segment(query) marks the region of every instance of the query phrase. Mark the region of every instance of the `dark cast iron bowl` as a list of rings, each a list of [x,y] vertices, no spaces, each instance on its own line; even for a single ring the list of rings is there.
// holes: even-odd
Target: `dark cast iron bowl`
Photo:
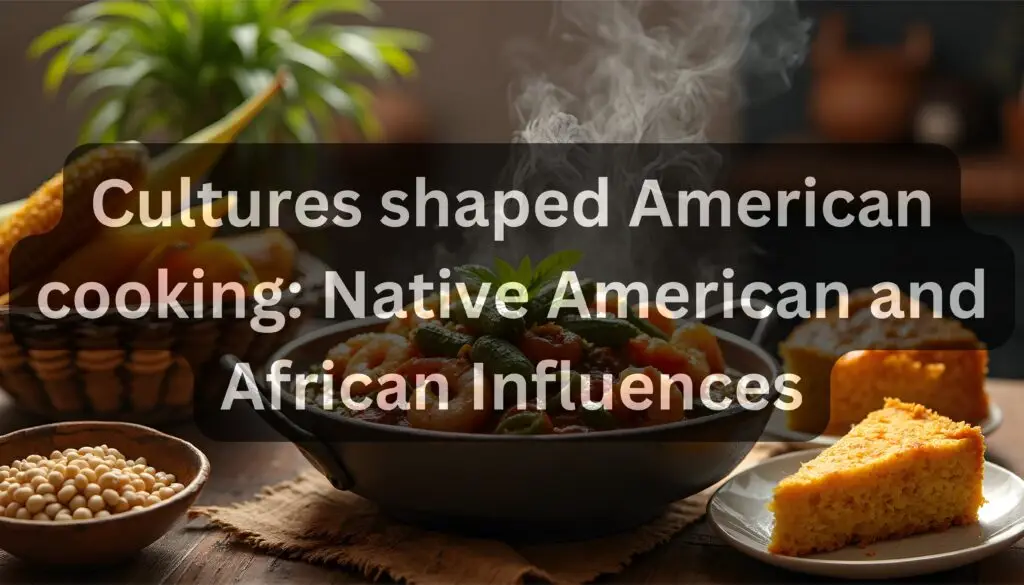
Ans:
[[[723,479],[740,463],[763,432],[779,394],[773,390],[768,397],[769,407],[753,411],[736,404],[720,412],[668,425],[585,434],[526,436],[456,434],[385,425],[348,418],[316,408],[294,409],[294,399],[283,393],[280,410],[269,409],[269,389],[257,379],[265,407],[259,413],[274,429],[298,446],[304,456],[339,489],[349,490],[376,503],[387,514],[418,524],[481,535],[524,536],[562,539],[592,536],[633,527],[658,516],[670,503],[695,494]],[[354,335],[384,328],[380,320],[345,322],[313,332],[282,347],[267,363],[291,359],[293,373],[320,362],[331,347]],[[739,372],[764,375],[772,382],[778,374],[777,362],[754,341],[714,328],[728,365]],[[222,364],[232,370],[239,360],[227,355]]]

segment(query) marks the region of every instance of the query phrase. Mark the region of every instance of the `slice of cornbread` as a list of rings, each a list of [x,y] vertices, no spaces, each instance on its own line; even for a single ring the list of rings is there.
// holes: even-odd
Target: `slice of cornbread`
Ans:
[[[979,428],[953,421],[919,405],[887,398],[884,408],[871,413],[846,435],[777,485],[770,508],[776,517],[769,552],[793,556],[832,551],[850,544],[863,544],[977,522],[979,509],[983,503],[982,486],[985,445]]]
[[[878,319],[870,309],[875,296],[871,291],[858,291],[848,297],[848,317],[842,318],[835,309],[799,325],[779,347],[785,370],[800,377],[796,386],[803,398],[802,406],[788,412],[788,426],[796,431],[842,435],[870,412],[882,406],[886,395],[921,404],[955,420],[978,423],[988,415],[989,405],[984,386],[988,365],[988,351],[972,332],[956,321],[932,317],[927,307],[920,305],[920,317]],[[900,300],[907,314],[914,301],[904,295]]]

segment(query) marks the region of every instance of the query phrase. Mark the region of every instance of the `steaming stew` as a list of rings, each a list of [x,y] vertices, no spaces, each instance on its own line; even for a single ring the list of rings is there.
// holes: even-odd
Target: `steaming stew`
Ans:
[[[575,290],[585,302],[570,307],[556,297],[557,282],[549,282],[530,293],[523,317],[513,318],[499,311],[491,296],[479,311],[438,295],[423,300],[419,316],[412,304],[406,308],[406,318],[394,317],[382,332],[356,335],[328,351],[324,367],[308,372],[305,400],[343,415],[376,423],[458,433],[533,434],[581,433],[665,424],[713,412],[700,399],[701,382],[714,373],[730,375],[715,335],[701,323],[676,323],[653,308],[597,298],[595,284],[582,281]],[[734,384],[712,386],[711,398],[717,403],[736,396]],[[482,284],[477,278],[463,278],[467,287],[479,290]],[[440,318],[441,303],[450,303],[450,318]],[[434,313],[425,319],[423,308]]]

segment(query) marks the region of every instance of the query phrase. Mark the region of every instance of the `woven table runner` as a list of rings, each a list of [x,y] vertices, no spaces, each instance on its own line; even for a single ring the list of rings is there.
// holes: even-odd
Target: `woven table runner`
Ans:
[[[354,570],[369,578],[388,577],[413,584],[510,585],[539,580],[561,585],[588,583],[603,575],[614,574],[625,568],[634,557],[658,546],[704,515],[708,499],[721,482],[694,496],[672,504],[662,517],[631,531],[585,541],[527,545],[513,545],[498,541],[430,531],[397,522],[379,513],[374,504],[354,494],[336,490],[318,473],[309,471],[290,481],[266,488],[252,500],[228,506],[196,507],[190,511],[190,518],[207,518],[212,526],[228,532],[234,538],[264,552],[313,563],[332,564]],[[783,444],[759,443],[733,473],[738,473],[754,464],[791,448]]]

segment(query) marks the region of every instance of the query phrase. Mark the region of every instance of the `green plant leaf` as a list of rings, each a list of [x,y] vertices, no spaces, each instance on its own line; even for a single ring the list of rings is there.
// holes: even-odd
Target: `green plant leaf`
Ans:
[[[45,32],[32,41],[28,50],[28,55],[33,58],[37,58],[49,51],[57,47],[65,44],[82,34],[83,30],[83,25],[76,23],[65,23]]]
[[[150,97],[152,91],[145,86],[152,85],[152,81],[145,81],[125,95],[125,114],[117,127],[119,140],[130,139],[141,139],[155,132],[166,132],[178,119],[177,107],[169,100],[154,101]],[[165,140],[176,140],[179,136],[169,136],[165,134],[161,138]]]
[[[85,53],[91,49],[103,39],[103,31],[96,29],[87,29],[73,41],[58,52],[51,61],[46,71],[44,85],[45,89],[50,92],[56,92],[62,83],[72,63]]]
[[[315,127],[314,138],[316,138],[318,128],[323,134],[330,134],[334,128],[336,119],[335,117],[336,113],[317,92],[309,88],[303,88],[301,99],[299,101],[305,108]]]
[[[386,78],[392,71],[403,77],[415,75],[417,71],[416,64],[409,51],[421,51],[427,49],[430,44],[429,37],[417,32],[395,28],[378,28],[363,26],[332,26],[331,43],[347,55],[361,67],[380,78]],[[370,51],[363,46],[367,42],[374,49]],[[364,39],[356,42],[352,39]]]
[[[520,283],[525,287],[529,288],[533,275],[530,256],[526,255],[521,261],[519,266],[516,271],[516,281]]]
[[[338,71],[333,61],[321,53],[311,50],[292,39],[291,35],[282,30],[278,30],[272,37],[272,40],[287,60],[295,64],[309,69],[327,78],[333,78],[338,75]]]
[[[55,93],[66,75],[70,64],[71,51],[72,47],[69,45],[64,47],[55,54],[50,61],[44,74],[44,89],[49,93]]]
[[[69,72],[76,75],[83,75],[95,72],[105,67],[117,67],[124,66],[141,59],[149,58],[134,53],[129,48],[129,43],[133,42],[134,32],[129,29],[116,29],[109,32],[104,40],[94,48],[92,52],[82,55],[71,64]]]
[[[300,106],[292,106],[287,109],[285,113],[285,122],[288,128],[300,142],[311,143],[316,141],[317,137],[317,133],[310,120],[308,112]]]
[[[467,273],[476,277],[482,282],[494,284],[498,283],[500,280],[496,273],[485,266],[469,264],[458,266],[453,272],[457,275],[460,273]]]
[[[156,130],[167,140],[203,127],[222,117],[282,66],[291,72],[281,102],[254,121],[244,138],[286,135],[299,140],[311,138],[309,130],[336,130],[335,115],[351,117],[367,140],[377,140],[383,135],[380,123],[373,114],[377,96],[354,79],[367,75],[377,78],[416,74],[416,62],[409,52],[427,47],[428,37],[412,31],[368,26],[341,26],[331,21],[338,14],[374,18],[380,13],[372,0],[94,0],[69,11],[65,22],[35,38],[28,54],[36,58],[50,54],[42,83],[49,93],[57,90],[72,76],[81,76],[71,99],[119,100],[124,111],[118,123],[108,123],[113,109],[93,113],[91,129],[81,131],[90,135],[128,133],[132,139],[146,139],[137,133]]]
[[[232,72],[232,77],[243,96],[247,98],[258,93],[264,89],[272,82],[275,75],[274,71],[259,69],[253,70],[241,69],[237,69]]]
[[[498,284],[501,284],[509,282],[516,282],[517,273],[516,269],[503,259],[496,257],[494,261],[495,271],[499,281]]]
[[[101,18],[116,18],[129,21],[129,24],[134,24],[146,28],[151,28],[159,26],[160,17],[150,2],[106,0],[102,1],[91,2],[72,11],[69,15],[69,20],[78,23],[84,23]]]
[[[373,105],[376,98],[374,93],[363,85],[355,83],[345,83],[340,86],[350,97],[355,105],[353,117],[366,139],[372,141],[378,141],[383,134],[383,130],[378,119],[373,113]]]
[[[431,45],[430,37],[422,33],[405,29],[388,27],[352,26],[346,25],[333,27],[336,33],[346,32],[368,38],[377,44],[392,46],[414,51],[427,51]]]
[[[251,22],[270,27],[281,26],[284,21],[284,16],[291,0],[248,0],[244,2],[224,2],[233,10],[232,17],[235,22]]]
[[[342,89],[328,82],[321,82],[314,87],[316,92],[321,98],[335,113],[348,116],[353,115],[357,107],[352,98]]]
[[[384,62],[396,73],[402,77],[410,77],[418,74],[418,69],[415,61],[409,53],[401,48],[393,47],[381,47],[379,50]]]
[[[117,138],[117,126],[125,112],[125,102],[119,99],[112,99],[100,105],[88,116],[79,141],[84,144],[114,142]]]
[[[287,18],[291,27],[302,28],[319,18],[330,15],[347,13],[360,15],[372,19],[377,17],[379,10],[373,3],[367,0],[307,0],[300,2],[295,2],[287,12]]]
[[[233,26],[229,33],[232,40],[238,48],[244,60],[253,60],[257,55],[260,32],[259,26],[254,23],[246,23],[239,25]]]
[[[565,250],[550,255],[541,261],[537,266],[534,272],[530,285],[530,289],[534,290],[549,282],[560,279],[563,273],[569,270],[579,263],[583,256],[582,252],[575,250]]]
[[[378,79],[385,79],[390,76],[391,71],[384,57],[376,45],[364,36],[354,34],[347,32],[343,32],[333,35],[332,40],[336,46],[355,61],[371,75]]]
[[[78,84],[69,96],[69,102],[78,103],[95,93],[104,90],[115,88],[125,89],[133,87],[146,75],[153,70],[154,65],[150,60],[143,59],[134,62],[134,64],[121,67],[102,69],[91,74]]]

